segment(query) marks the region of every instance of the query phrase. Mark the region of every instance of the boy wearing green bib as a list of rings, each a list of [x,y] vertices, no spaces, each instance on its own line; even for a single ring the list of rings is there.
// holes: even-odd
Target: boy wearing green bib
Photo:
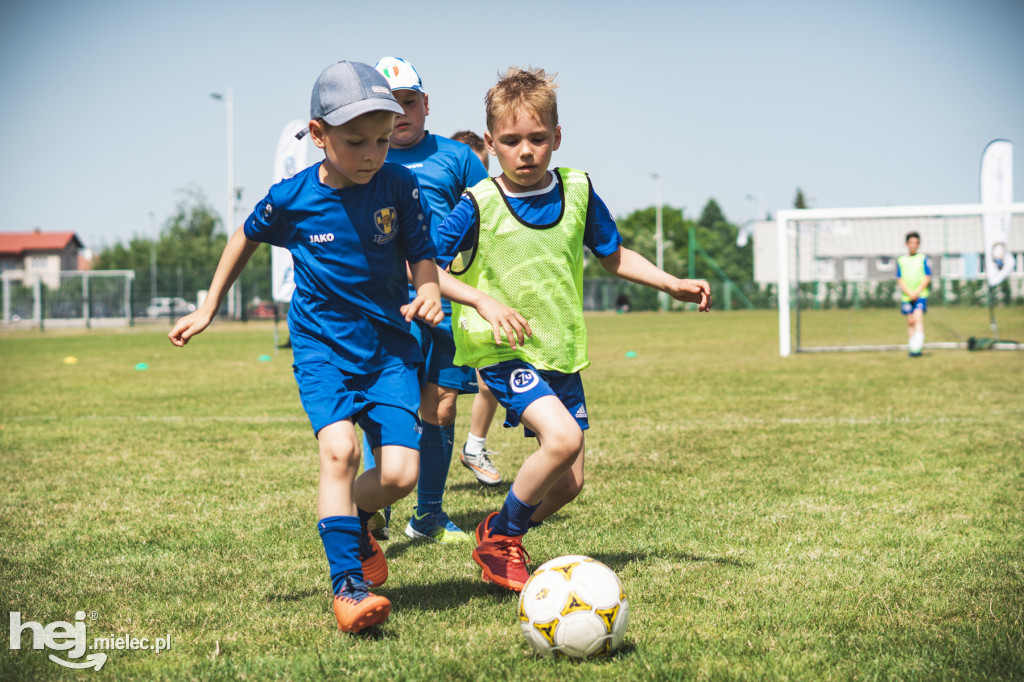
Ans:
[[[486,95],[487,130],[484,139],[489,153],[497,158],[503,175],[485,180],[470,188],[436,232],[439,263],[461,281],[518,310],[528,321],[531,337],[515,348],[493,343],[497,330],[468,307],[453,304],[452,323],[456,346],[455,364],[473,366],[506,411],[505,427],[525,426],[525,436],[536,436],[538,448],[522,464],[500,511],[492,512],[477,526],[474,559],[481,567],[483,579],[519,593],[529,576],[522,536],[579,495],[584,481],[584,432],[589,426],[585,398],[579,372],[588,366],[587,333],[582,311],[583,246],[588,247],[610,273],[667,293],[681,301],[697,303],[702,312],[711,308],[710,287],[705,280],[681,280],[662,271],[634,251],[625,248],[608,209],[594,191],[586,172],[565,168],[549,170],[550,160],[561,141],[553,79],[540,69],[526,70],[512,67]]]
[[[931,280],[931,267],[926,255],[918,252],[921,238],[917,232],[909,232],[906,237],[906,244],[909,254],[898,257],[896,277],[901,294],[901,311],[907,322],[909,354],[912,358],[921,356],[924,343],[924,314],[927,310],[927,302]]]

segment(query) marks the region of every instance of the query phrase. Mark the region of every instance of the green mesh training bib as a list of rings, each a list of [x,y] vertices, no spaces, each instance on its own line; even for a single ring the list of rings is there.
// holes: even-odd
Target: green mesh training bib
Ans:
[[[522,223],[512,211],[494,180],[486,179],[467,191],[477,206],[479,227],[473,249],[457,256],[451,267],[452,275],[516,310],[528,320],[533,334],[521,348],[511,349],[504,338],[500,347],[495,345],[491,326],[471,307],[452,302],[452,325],[456,348],[453,364],[481,367],[512,359],[521,359],[540,369],[572,374],[588,366],[587,334],[582,311],[583,236],[590,194],[589,178],[583,171],[557,168],[563,209],[560,218],[551,225],[533,226]]]
[[[907,255],[899,256],[898,261],[900,272],[900,277],[911,290],[916,289],[924,280],[926,276],[925,271],[925,254],[918,253],[913,256]],[[920,294],[920,298],[927,298],[929,294],[929,289],[925,288]],[[901,301],[907,302],[911,299],[901,290]]]

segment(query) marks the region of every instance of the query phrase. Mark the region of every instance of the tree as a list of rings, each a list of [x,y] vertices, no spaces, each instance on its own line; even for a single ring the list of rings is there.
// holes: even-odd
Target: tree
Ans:
[[[665,271],[679,277],[687,277],[689,269],[689,228],[694,227],[698,242],[728,275],[737,284],[753,280],[753,248],[751,243],[742,249],[736,246],[738,227],[728,222],[715,199],[710,199],[705,206],[698,221],[684,219],[681,209],[665,206],[663,210],[663,231],[665,242],[664,257]],[[616,221],[625,247],[636,251],[652,262],[656,262],[655,245],[655,206],[638,210]],[[695,264],[695,274],[698,278],[719,279],[704,259],[697,256]],[[598,263],[589,263],[585,272],[586,276],[608,276]]]
[[[157,264],[157,296],[182,296],[191,301],[196,301],[198,291],[207,289],[227,240],[227,236],[222,228],[222,220],[199,189],[185,188],[174,212],[161,227],[156,246]],[[99,269],[130,269],[136,272],[135,291],[136,308],[144,307],[150,296],[150,262],[153,239],[135,236],[123,244],[119,242],[99,253],[94,268]],[[260,247],[253,256],[238,282],[242,289],[243,300],[247,303],[253,298],[271,298],[270,247]]]
[[[794,208],[799,209],[805,209],[810,207],[807,204],[805,196],[801,188],[798,187],[796,191],[796,195],[794,199]]]

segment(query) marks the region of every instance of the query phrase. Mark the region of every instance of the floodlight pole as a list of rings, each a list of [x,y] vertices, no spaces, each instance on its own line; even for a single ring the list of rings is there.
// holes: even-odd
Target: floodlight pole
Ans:
[[[226,108],[227,138],[227,193],[225,219],[225,229],[229,240],[234,229],[235,199],[234,174],[233,89],[228,87],[225,95],[218,93],[211,93],[210,96],[214,99],[224,101]],[[236,317],[236,287],[233,283],[228,292],[227,309],[228,317],[232,319]]]
[[[151,285],[151,298],[150,305],[157,296],[157,242],[159,235],[156,225],[156,220],[154,212],[150,211],[149,214],[153,231],[153,237],[151,243],[150,255]]]
[[[656,173],[651,173],[651,177],[655,180],[656,200],[655,212],[656,216],[655,236],[656,256],[656,264],[659,270],[664,270],[664,249],[661,186],[660,175]],[[659,290],[658,297],[658,308],[662,311],[667,310],[668,306],[668,294]]]
[[[757,214],[755,220],[760,221],[765,220],[764,203],[761,197],[754,195],[750,194],[746,194],[745,197],[748,200],[756,203],[757,209]]]

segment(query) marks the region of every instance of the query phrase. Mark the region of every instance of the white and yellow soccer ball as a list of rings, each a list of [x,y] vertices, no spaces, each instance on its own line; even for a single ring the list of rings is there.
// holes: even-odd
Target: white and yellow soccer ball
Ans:
[[[520,595],[519,606],[520,628],[532,649],[544,657],[566,656],[577,660],[607,656],[620,645],[628,624],[629,605],[620,581],[614,571],[604,564],[586,556],[569,555],[550,560],[538,567],[526,583]]]

